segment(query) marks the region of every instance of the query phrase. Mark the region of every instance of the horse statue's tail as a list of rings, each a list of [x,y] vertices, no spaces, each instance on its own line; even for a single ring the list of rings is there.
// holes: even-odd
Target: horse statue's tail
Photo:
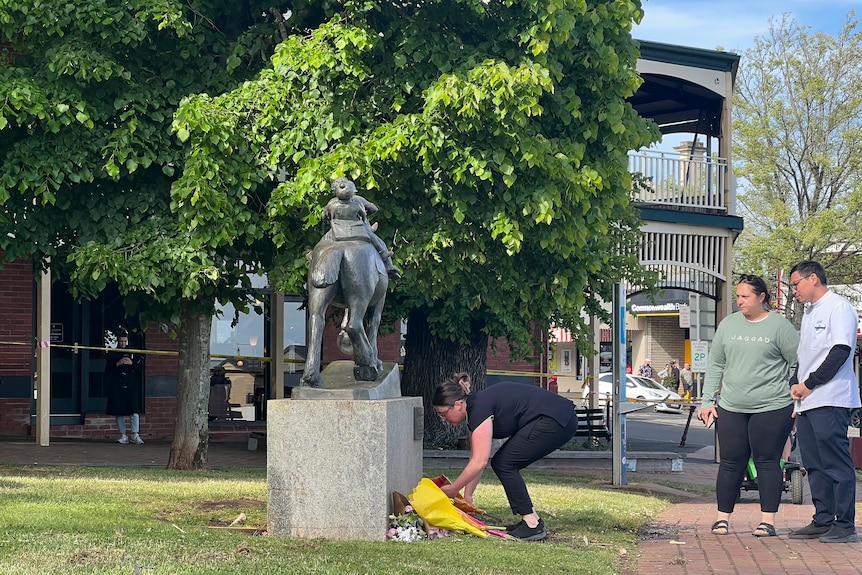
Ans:
[[[323,288],[338,282],[341,264],[344,254],[344,249],[340,246],[331,246],[321,250],[312,258],[310,274],[310,280],[312,285],[317,288]]]

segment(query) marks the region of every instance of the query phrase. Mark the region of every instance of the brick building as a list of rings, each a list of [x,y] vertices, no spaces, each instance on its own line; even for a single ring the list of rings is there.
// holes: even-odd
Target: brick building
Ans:
[[[142,329],[124,320],[119,295],[108,291],[95,301],[77,302],[72,300],[61,283],[52,285],[51,334],[47,349],[51,359],[50,437],[112,440],[118,436],[115,418],[104,414],[106,396],[104,376],[105,348],[112,345],[111,336],[120,326],[130,329],[130,347],[145,353],[144,410],[141,415],[141,434],[145,440],[169,440],[173,435],[176,413],[177,343],[159,324],[151,324]],[[211,403],[210,441],[245,441],[251,432],[265,430],[265,399],[275,396],[267,382],[271,381],[268,365],[268,302],[263,302],[264,317],[255,313],[241,314],[238,324],[233,324],[233,308],[226,308],[222,317],[212,319],[211,367],[223,367],[230,382],[230,407],[216,416]],[[34,350],[37,346],[36,310],[37,290],[33,281],[33,267],[30,262],[16,261],[0,270],[0,301],[6,303],[5,318],[0,330],[0,437],[23,437],[36,435],[36,387],[37,359]],[[285,396],[300,380],[305,348],[305,312],[298,297],[287,295],[284,333],[289,334],[286,340],[284,376]],[[511,363],[505,341],[489,342],[488,358],[489,382],[501,378],[540,382],[538,377],[515,377],[512,372],[537,373],[541,366],[526,360]],[[400,362],[403,343],[401,330],[395,328],[390,335],[378,337],[379,356],[385,362]],[[340,327],[333,321],[327,323],[321,358],[325,362],[352,358],[340,352],[335,338]],[[505,371],[506,375],[495,376],[494,371]]]

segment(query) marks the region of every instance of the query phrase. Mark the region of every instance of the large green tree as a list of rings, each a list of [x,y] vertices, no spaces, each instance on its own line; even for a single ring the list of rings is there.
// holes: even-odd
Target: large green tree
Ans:
[[[830,273],[830,283],[858,283],[862,270],[858,256],[862,230],[858,224],[862,198],[862,34],[857,30],[858,22],[850,13],[841,32],[835,36],[812,32],[787,16],[772,21],[768,34],[755,39],[754,47],[744,53],[734,96],[734,169],[739,181],[739,213],[746,219],[746,228],[736,245],[737,269],[758,272],[784,271],[785,290],[790,266],[803,259],[818,259]],[[792,298],[785,301],[789,317],[799,317]]]
[[[186,94],[225,91],[266,64],[275,45],[283,38],[282,15],[267,2],[228,3],[215,1],[133,0],[113,4],[98,0],[43,0],[36,2],[0,0],[0,203],[0,247],[4,261],[31,257],[84,296],[100,292],[108,281],[116,282],[125,298],[127,312],[177,325],[179,337],[177,420],[169,467],[180,469],[206,466],[210,322],[217,299],[246,302],[246,273],[265,261],[269,249],[237,236],[232,246],[210,236],[210,228],[182,226],[171,208],[170,185],[182,171],[184,150],[170,129],[176,107]],[[244,203],[243,222],[252,219],[261,205],[249,199]],[[237,206],[210,206],[210,210],[222,209],[225,217],[237,218]]]
[[[642,14],[638,0],[452,0],[393,2],[365,0],[317,3],[314,12],[301,2],[293,6],[285,24],[290,34],[258,77],[223,95],[203,94],[184,100],[174,121],[178,136],[188,142],[183,175],[173,187],[173,204],[185,225],[219,230],[212,236],[228,243],[241,234],[272,238],[278,251],[269,277],[289,291],[302,291],[307,265],[304,256],[322,232],[320,220],[332,177],[346,175],[354,179],[363,194],[380,206],[380,236],[385,237],[404,273],[386,302],[390,318],[408,318],[404,392],[428,398],[437,382],[456,369],[471,372],[479,388],[483,385],[489,337],[505,337],[516,354],[528,354],[537,343],[532,326],[547,330],[550,321],[586,334],[585,318],[611,299],[612,284],[623,279],[639,285],[644,278],[636,256],[638,216],[630,201],[631,185],[626,153],[658,139],[655,127],[637,116],[626,100],[641,84],[635,68],[638,51],[629,31]],[[224,206],[244,204],[251,191],[270,187],[274,173],[285,174],[266,204],[267,225],[251,230],[240,217],[225,217]],[[440,425],[429,408],[425,422],[433,443]]]

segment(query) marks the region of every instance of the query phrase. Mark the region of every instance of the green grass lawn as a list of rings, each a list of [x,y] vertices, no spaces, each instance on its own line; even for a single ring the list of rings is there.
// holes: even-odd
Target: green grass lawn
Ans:
[[[537,470],[524,473],[533,499],[549,530],[549,540],[542,544],[458,535],[439,540],[407,543],[283,539],[224,528],[242,512],[247,516],[243,528],[266,528],[266,473],[264,469],[223,469],[204,472],[175,472],[152,468],[106,467],[0,466],[0,572],[21,575],[132,574],[138,564],[141,575],[262,574],[433,574],[437,573],[527,575],[634,573],[636,565],[638,529],[658,516],[668,503],[666,499],[607,488],[607,480],[562,470]],[[502,490],[493,473],[487,472],[475,498],[497,525],[514,522]],[[427,477],[441,472],[426,470]]]

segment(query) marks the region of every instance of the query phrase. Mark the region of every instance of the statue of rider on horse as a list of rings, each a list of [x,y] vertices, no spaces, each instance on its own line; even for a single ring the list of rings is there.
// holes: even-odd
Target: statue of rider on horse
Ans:
[[[302,384],[314,387],[322,387],[323,383],[320,373],[320,354],[326,309],[331,305],[345,308],[345,314],[338,345],[346,352],[351,348],[354,358],[354,377],[360,381],[374,381],[383,367],[377,352],[377,335],[389,280],[401,279],[400,272],[393,264],[390,251],[368,222],[367,216],[379,211],[377,206],[356,193],[355,183],[344,177],[334,179],[332,184],[333,198],[324,209],[324,218],[330,221],[330,229],[312,250],[308,281],[309,309],[309,341]]]

